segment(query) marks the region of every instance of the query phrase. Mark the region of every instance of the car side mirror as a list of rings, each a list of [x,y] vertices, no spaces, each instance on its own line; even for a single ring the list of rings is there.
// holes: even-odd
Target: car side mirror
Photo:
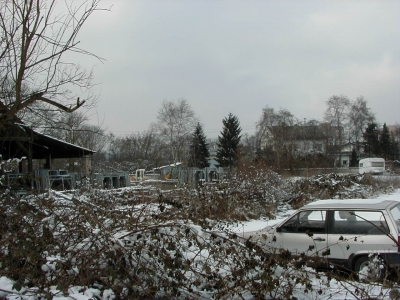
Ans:
[[[281,227],[277,227],[276,230],[276,232],[281,232]]]

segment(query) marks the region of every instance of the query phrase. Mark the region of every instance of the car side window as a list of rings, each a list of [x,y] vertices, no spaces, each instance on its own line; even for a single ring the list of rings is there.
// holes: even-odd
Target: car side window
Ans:
[[[388,226],[385,218],[381,211],[357,211],[341,210],[339,211],[335,211],[333,215],[333,226],[331,232],[337,234],[367,235],[386,235],[389,231]]]
[[[297,214],[291,218],[283,224],[280,228],[281,232],[292,232],[290,233],[298,232],[298,218],[299,214]]]
[[[314,233],[326,233],[326,211],[322,210],[316,210],[314,211],[302,211],[297,214],[284,223],[280,228],[280,232],[303,233],[307,232]]]

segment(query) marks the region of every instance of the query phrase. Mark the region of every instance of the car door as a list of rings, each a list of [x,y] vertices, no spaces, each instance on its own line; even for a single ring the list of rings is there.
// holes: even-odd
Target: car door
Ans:
[[[293,216],[277,228],[274,234],[274,239],[273,246],[276,248],[281,248],[289,250],[294,254],[304,253],[308,255],[313,255],[318,251],[320,255],[326,248],[327,245],[326,210],[302,210]]]
[[[363,211],[338,210],[329,212],[332,218],[332,225],[329,231],[328,242],[330,250],[330,259],[347,260],[353,254],[363,254],[393,251],[397,251],[397,245],[387,236],[389,229],[386,219],[381,211]]]

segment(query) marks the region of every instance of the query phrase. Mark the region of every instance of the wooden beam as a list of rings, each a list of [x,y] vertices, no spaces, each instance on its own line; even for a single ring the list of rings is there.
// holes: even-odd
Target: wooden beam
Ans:
[[[31,139],[28,137],[0,137],[0,141],[28,141]]]

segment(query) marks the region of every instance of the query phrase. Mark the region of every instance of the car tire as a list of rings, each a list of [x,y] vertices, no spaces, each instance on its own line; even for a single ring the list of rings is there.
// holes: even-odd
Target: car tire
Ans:
[[[384,266],[382,269],[382,264],[373,261],[373,258],[369,258],[368,256],[360,256],[362,257],[358,258],[355,264],[354,270],[358,279],[361,281],[370,282],[374,282],[379,281],[384,279],[386,274],[386,269]]]

